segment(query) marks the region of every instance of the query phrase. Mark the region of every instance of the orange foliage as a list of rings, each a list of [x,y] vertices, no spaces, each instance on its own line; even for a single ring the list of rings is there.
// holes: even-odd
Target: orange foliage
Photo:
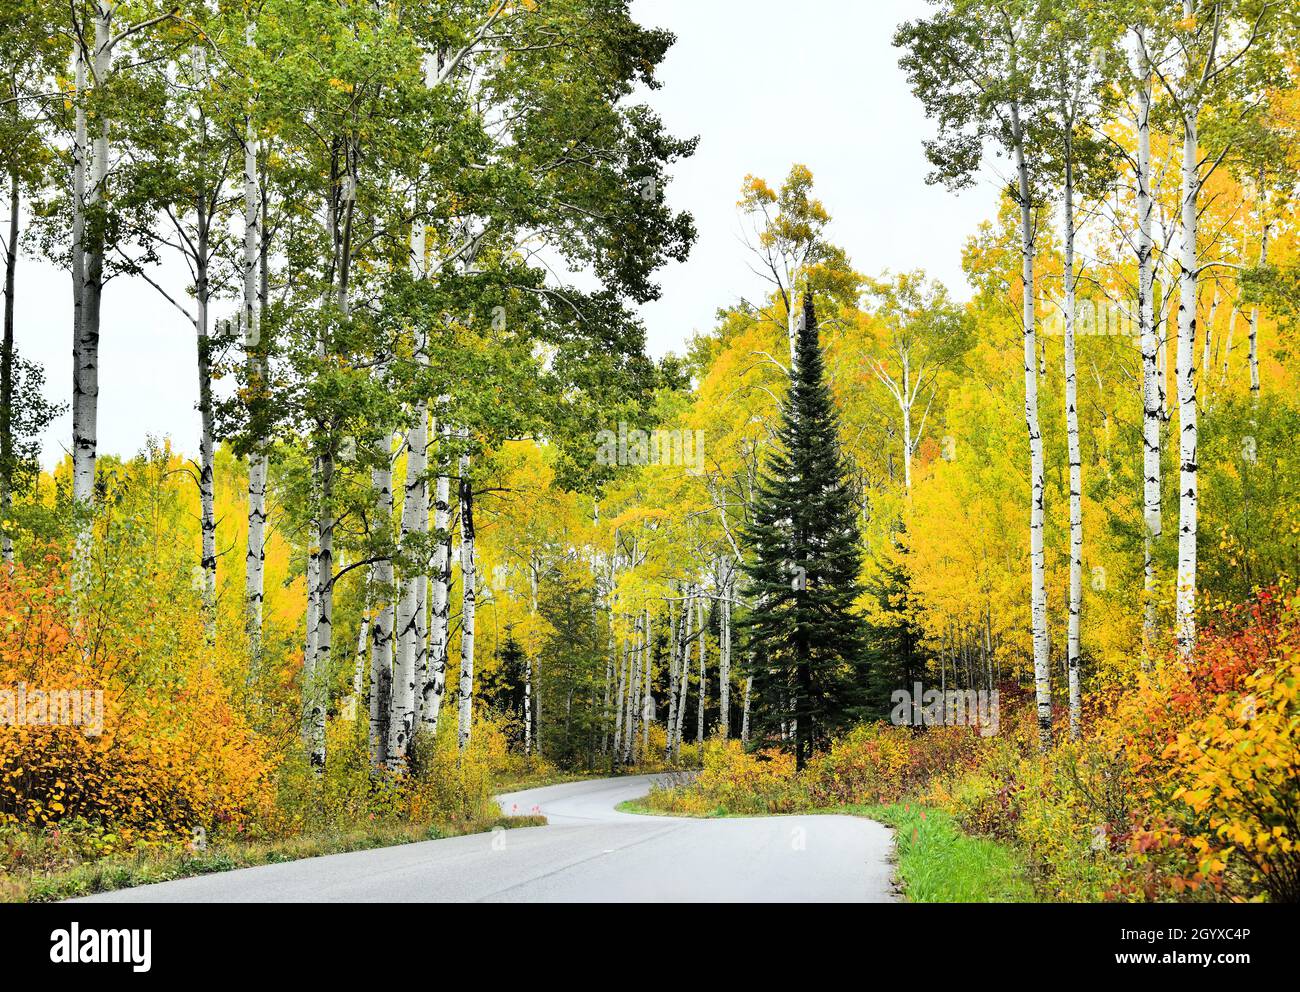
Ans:
[[[0,731],[0,822],[43,826],[74,817],[118,828],[124,839],[191,835],[195,828],[240,827],[269,797],[267,756],[204,652],[200,622],[185,624],[173,615],[160,645],[144,635],[130,646],[136,665],[104,666],[99,652],[83,653],[74,635],[66,570],[50,557],[38,571],[18,567],[10,574],[0,573],[0,689],[9,690],[10,707]],[[102,699],[102,708],[84,706],[76,726],[15,724],[14,701],[21,686],[29,696],[37,691],[72,690],[86,701]],[[136,681],[141,661],[157,661],[167,669],[165,685],[142,688]],[[161,646],[166,657],[154,658]]]

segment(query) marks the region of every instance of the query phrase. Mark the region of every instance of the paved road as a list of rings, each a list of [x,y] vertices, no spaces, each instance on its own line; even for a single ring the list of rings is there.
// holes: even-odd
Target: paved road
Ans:
[[[525,791],[497,797],[505,813],[544,812],[550,825],[314,858],[122,890],[90,897],[91,901],[146,902],[470,902],[739,901],[892,901],[891,833],[879,823],[847,816],[698,819],[638,816],[616,812],[617,803],[645,795],[654,775],[579,782]]]

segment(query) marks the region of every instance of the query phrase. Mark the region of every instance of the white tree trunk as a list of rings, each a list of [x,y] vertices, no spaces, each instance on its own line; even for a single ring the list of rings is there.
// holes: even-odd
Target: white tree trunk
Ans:
[[[244,239],[243,323],[244,348],[247,352],[248,388],[259,391],[264,389],[266,378],[265,352],[261,351],[261,310],[257,282],[257,263],[261,254],[260,197],[257,191],[257,154],[250,125],[244,139]],[[266,559],[266,477],[269,471],[269,463],[263,446],[259,443],[248,456],[248,544],[244,559],[244,628],[247,632],[253,671],[260,670]]]
[[[623,744],[624,736],[623,732],[626,706],[625,695],[627,688],[626,670],[628,654],[626,640],[620,638],[620,650],[616,657],[617,669],[617,682],[615,696],[615,704],[614,753],[616,759],[620,764],[623,760],[624,748]]]
[[[625,761],[630,764],[635,761],[635,744],[637,736],[640,699],[642,647],[640,617],[634,623],[633,637],[630,654],[628,709],[624,750]]]
[[[1043,442],[1039,422],[1033,267],[1035,258],[1034,232],[1029,180],[1018,109],[1014,109],[1013,118],[1017,139],[1014,151],[1018,177],[1022,235],[1023,331],[1024,335],[1025,415],[1030,447],[1031,477],[1030,551],[1031,563],[1031,617],[1034,658],[1035,690],[1040,746],[1044,751],[1050,748],[1052,723],[1044,543],[1044,473]]]
[[[643,681],[641,713],[642,717],[642,758],[647,758],[649,754],[650,727],[654,717],[654,704],[652,692],[653,682],[653,636],[651,615],[647,608],[644,621],[645,643],[643,666]]]
[[[747,745],[749,741],[750,731],[750,707],[753,679],[752,675],[746,678],[743,699],[742,729],[741,736],[742,744]]]
[[[429,655],[430,674],[420,704],[420,719],[429,735],[436,734],[442,704],[445,694],[449,649],[451,545],[450,524],[450,478],[444,473],[437,477],[434,493],[434,529],[440,537],[433,561],[433,573],[430,579],[430,622]],[[449,424],[439,427],[444,451],[451,434]]]
[[[706,706],[707,702],[706,641],[706,616],[705,597],[701,594],[697,601],[699,639],[698,644],[699,676],[697,724],[697,744],[702,744],[704,739]]]
[[[1137,191],[1138,233],[1137,237],[1139,338],[1142,358],[1143,434],[1144,577],[1143,600],[1143,666],[1150,668],[1157,632],[1157,583],[1155,548],[1162,534],[1161,466],[1163,390],[1159,358],[1160,344],[1155,321],[1152,222],[1150,113],[1152,100],[1152,85],[1149,68],[1143,62],[1143,78],[1140,83],[1137,128]]]
[[[351,711],[350,719],[359,719],[358,708],[364,690],[367,665],[369,654],[368,650],[370,639],[369,633],[371,624],[370,615],[370,591],[367,587],[362,614],[358,629],[357,645],[355,654],[350,707]]]
[[[694,605],[694,588],[687,588],[684,609],[680,680],[676,727],[674,733],[675,757],[679,757],[684,734],[686,703],[688,695],[690,677],[690,644],[693,631]]]
[[[1179,420],[1179,532],[1176,604],[1176,633],[1180,657],[1187,664],[1192,660],[1196,639],[1195,616],[1197,573],[1198,491],[1197,451],[1198,447],[1198,414],[1195,390],[1195,343],[1198,266],[1197,241],[1200,178],[1198,152],[1198,108],[1188,100],[1183,111],[1184,134],[1183,138],[1180,273],[1180,292],[1175,376],[1177,380]]]
[[[307,598],[305,620],[306,629],[302,683],[302,730],[304,743],[310,750],[313,722],[312,713],[319,634],[319,616],[320,610],[319,587],[320,564],[318,550],[315,543],[318,532],[316,520],[309,522],[309,546],[306,568],[306,586]]]
[[[425,655],[421,619],[420,573],[403,576],[396,618],[397,643],[392,690],[392,712],[389,730],[388,762],[395,769],[408,755],[415,720],[420,658]],[[417,406],[407,433],[407,459],[401,527],[403,547],[409,548],[413,539],[418,541],[427,526],[427,501],[425,483],[426,411],[422,404]]]
[[[471,462],[469,454],[462,454],[459,465],[460,474],[459,491],[461,526],[462,618],[461,659],[459,682],[458,739],[462,751],[470,743],[472,730],[472,713],[476,595],[475,587],[476,575],[474,555],[475,543],[475,530],[473,518],[473,495],[470,474]],[[462,431],[462,437],[468,437],[467,431]]]
[[[904,460],[904,472],[905,492],[910,500],[912,490],[912,462],[913,452],[912,429],[910,415],[910,370],[906,355],[903,364],[903,388],[898,398],[902,417]]]
[[[1258,333],[1260,314],[1258,305],[1252,308],[1249,327],[1249,355],[1250,389],[1251,397],[1253,402],[1258,402],[1261,387],[1258,352]],[[1261,267],[1267,265],[1270,227],[1266,222],[1262,230],[1261,245],[1259,258]],[[1262,208],[1262,192],[1261,194],[1261,210]]]
[[[731,657],[731,602],[734,572],[728,570],[725,562],[721,573],[720,591],[721,595],[719,615],[720,621],[719,664],[720,704],[720,725],[719,732],[724,740],[730,737],[730,679]]]
[[[329,700],[329,681],[332,657],[333,573],[333,487],[334,465],[332,452],[326,451],[320,458],[321,491],[319,525],[317,590],[317,633],[312,671],[311,692],[310,762],[318,772],[323,772],[326,759],[326,722]]]
[[[424,634],[424,567],[409,567],[403,576],[396,620],[397,640],[392,692],[392,709],[389,728],[388,762],[391,768],[399,768],[409,756],[419,704],[428,681],[427,646]],[[401,524],[402,549],[409,551],[413,544],[419,546],[428,528],[428,489],[427,485],[428,405],[417,401],[411,411],[406,440],[407,455]],[[425,230],[422,222],[412,224],[410,239],[410,262],[412,278],[419,279],[424,276]],[[424,365],[426,345],[424,328],[415,328],[414,363]]]
[[[97,447],[97,423],[99,387],[98,355],[103,278],[103,242],[102,225],[96,227],[96,235],[87,240],[87,217],[95,215],[105,198],[109,150],[107,118],[101,113],[93,142],[89,139],[85,101],[87,79],[85,58],[78,57],[76,66],[79,96],[74,142],[74,203],[80,205],[79,217],[74,217],[73,252],[74,291],[73,404],[73,496],[82,516],[78,519],[76,549],[77,571],[83,584],[90,561],[92,534],[89,517],[94,505],[94,482]],[[107,85],[112,68],[112,50],[110,43],[111,7],[96,1],[92,9],[94,45],[90,56],[96,92]],[[90,173],[89,184],[86,180],[87,161]]]
[[[392,560],[385,558],[371,565],[371,586],[380,603],[374,614],[371,630],[369,711],[370,723],[369,737],[371,764],[377,768],[386,763],[388,751],[388,732],[391,703],[395,613],[392,598],[394,571]],[[371,483],[376,502],[375,516],[386,537],[391,532],[393,509],[392,470],[391,464],[394,435],[390,433],[381,442],[377,467],[372,470]]]
[[[674,751],[674,735],[676,724],[677,700],[679,672],[678,643],[678,627],[673,605],[668,603],[669,623],[669,684],[667,717],[665,725],[666,742],[665,749],[665,757],[670,760]]]
[[[214,414],[210,357],[211,339],[208,324],[207,277],[204,245],[199,252],[196,326],[197,334],[197,369],[200,421],[201,425],[199,471],[201,542],[202,600],[206,641],[210,645],[216,641],[216,530],[214,476]]]
[[[251,114],[246,122],[244,134],[242,300],[242,330],[246,356],[247,388],[259,394],[264,388],[267,372],[265,352],[261,347],[258,270],[261,253],[260,194],[256,135]],[[247,501],[248,533],[245,563],[245,624],[252,664],[251,670],[256,676],[260,671],[263,616],[265,548],[265,496],[269,464],[262,444],[257,444],[249,455]],[[246,44],[252,45],[252,25],[251,20],[246,30]]]
[[[1075,226],[1073,212],[1073,163],[1067,154],[1063,207],[1064,215],[1064,278],[1065,282],[1064,327],[1065,396],[1068,446],[1070,499],[1070,549],[1067,658],[1070,732],[1071,738],[1077,740],[1081,734],[1080,645],[1080,617],[1082,594],[1082,555],[1083,543],[1080,442],[1077,403],[1077,378],[1075,344],[1075,311],[1076,277],[1074,269]]]

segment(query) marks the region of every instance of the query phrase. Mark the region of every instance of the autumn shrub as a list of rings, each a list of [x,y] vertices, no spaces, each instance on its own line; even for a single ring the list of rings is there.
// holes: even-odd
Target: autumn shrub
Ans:
[[[497,723],[486,719],[475,723],[470,742],[462,749],[459,744],[457,726],[453,720],[441,720],[435,736],[420,733],[416,734],[410,786],[409,814],[412,818],[456,824],[492,818],[500,814],[492,798],[494,774],[506,765],[508,750],[506,736]]]
[[[738,815],[759,815],[794,812],[807,804],[795,776],[795,763],[792,755],[776,749],[747,752],[740,742],[733,740],[710,739],[703,744],[703,768],[688,783],[652,789],[646,805],[659,811],[691,815],[727,814]]]
[[[204,642],[203,625],[180,604],[157,595],[152,604],[153,620],[125,636],[117,625],[95,626],[96,640],[87,647],[85,631],[96,623],[86,606],[74,624],[67,571],[52,557],[39,568],[18,568],[0,574],[0,686],[16,697],[18,690],[61,690],[102,695],[102,720],[82,714],[80,724],[36,724],[8,719],[0,727],[0,821],[39,828],[74,820],[101,825],[124,845],[142,839],[189,836],[198,826],[206,830],[234,828],[246,823],[269,797],[269,759],[265,746],[246,723]]]
[[[1247,676],[1241,692],[1218,695],[1210,711],[1181,731],[1164,755],[1177,762],[1176,789],[1171,798],[1180,806],[1182,829],[1198,856],[1197,863],[1202,875],[1212,879],[1223,872],[1234,855],[1249,867],[1251,884],[1261,886],[1275,901],[1300,902],[1300,689],[1300,645],[1288,644],[1271,665]]]
[[[1002,719],[1004,734],[984,749],[973,771],[935,780],[926,797],[951,812],[964,829],[1009,840],[1025,850],[1042,894],[1062,900],[1187,901],[1268,897],[1289,900],[1297,898],[1297,817],[1300,806],[1300,755],[1296,739],[1297,599],[1264,589],[1248,603],[1218,610],[1203,627],[1194,664],[1186,666],[1173,656],[1094,697],[1096,704],[1081,742],[1060,741],[1047,756],[1037,753],[1029,708]]]
[[[814,759],[806,773],[806,787],[813,804],[827,806],[861,804],[892,803],[919,790],[937,773],[972,765],[979,740],[976,729],[965,726],[940,726],[919,730],[878,722],[859,725],[833,742],[828,750]]]

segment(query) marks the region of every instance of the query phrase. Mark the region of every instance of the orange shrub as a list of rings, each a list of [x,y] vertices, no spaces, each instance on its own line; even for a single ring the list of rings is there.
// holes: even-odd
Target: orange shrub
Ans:
[[[42,571],[17,567],[11,575],[0,572],[0,691],[4,691],[0,727],[0,821],[41,827],[71,818],[118,827],[125,837],[189,836],[196,828],[241,827],[268,798],[266,751],[230,698],[191,602],[150,595],[155,622],[124,642],[108,625],[96,629],[105,634],[89,649],[76,642],[69,604],[67,571],[48,558]],[[78,725],[35,725],[14,721],[20,692],[69,690],[86,700],[102,700],[102,706],[84,707]],[[105,664],[107,656],[117,657],[118,664]]]
[[[810,766],[808,788],[813,802],[818,805],[871,804],[895,802],[924,788],[935,774],[971,767],[976,760],[980,739],[975,728],[964,726],[935,726],[922,731],[883,723],[862,724],[834,742],[829,751],[817,757]]]

